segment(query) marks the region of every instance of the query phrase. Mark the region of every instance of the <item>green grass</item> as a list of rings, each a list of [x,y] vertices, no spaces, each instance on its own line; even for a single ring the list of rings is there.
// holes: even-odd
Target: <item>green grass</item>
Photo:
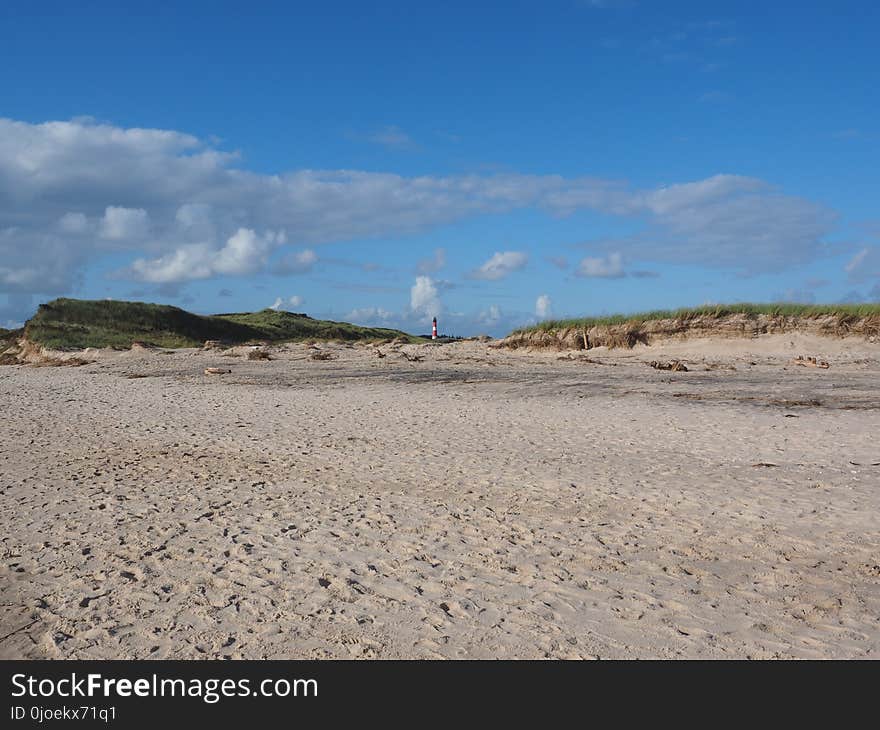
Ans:
[[[636,324],[663,319],[673,319],[686,320],[704,316],[722,317],[727,315],[736,314],[787,316],[810,318],[832,315],[851,320],[872,316],[880,316],[880,304],[848,304],[814,305],[779,303],[764,304],[742,303],[726,305],[712,305],[672,310],[659,310],[638,313],[544,321],[532,326],[516,330],[515,333],[538,331],[558,330],[572,327],[585,328],[629,323]]]
[[[398,337],[411,341],[419,339],[397,330],[361,327],[347,323],[316,320],[305,315],[267,309],[252,313],[237,313],[206,316],[197,315],[172,306],[110,300],[94,300],[58,299],[40,306],[34,317],[25,324],[27,339],[51,349],[81,349],[87,347],[129,348],[134,340],[168,348],[201,346],[206,340],[220,340],[236,343],[255,341],[283,342],[305,340],[380,340]]]
[[[268,309],[252,313],[215,314],[214,318],[237,325],[249,327],[261,333],[259,338],[273,341],[328,340],[356,341],[361,340],[381,340],[399,338],[415,343],[422,339],[398,330],[383,328],[364,327],[344,322],[312,319],[306,315]]]

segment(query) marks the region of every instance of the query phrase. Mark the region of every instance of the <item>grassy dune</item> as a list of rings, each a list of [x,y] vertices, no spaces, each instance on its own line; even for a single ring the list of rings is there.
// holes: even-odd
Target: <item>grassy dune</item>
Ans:
[[[785,303],[769,304],[742,303],[726,305],[712,305],[672,310],[659,310],[630,314],[619,314],[604,316],[576,318],[561,320],[548,320],[516,331],[512,334],[540,331],[556,330],[575,327],[586,328],[624,324],[638,324],[651,321],[667,319],[685,321],[699,317],[722,317],[735,314],[765,315],[785,317],[816,318],[830,315],[846,319],[855,319],[880,316],[880,304],[844,304],[822,305],[790,304]]]
[[[110,300],[91,301],[61,298],[41,305],[33,318],[26,323],[25,332],[29,340],[51,349],[81,349],[87,347],[109,347],[128,348],[135,340],[163,347],[190,347],[202,345],[205,340],[222,340],[234,343],[253,341],[280,342],[306,340],[381,340],[398,337],[414,342],[417,338],[397,330],[361,327],[347,323],[312,319],[306,315],[268,309],[252,313],[235,313],[207,316],[197,315],[172,306]]]

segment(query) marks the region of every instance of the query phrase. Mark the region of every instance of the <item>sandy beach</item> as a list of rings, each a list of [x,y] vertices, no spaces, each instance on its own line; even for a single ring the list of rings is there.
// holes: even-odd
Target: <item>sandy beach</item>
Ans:
[[[319,345],[324,361],[304,344],[269,347],[271,360],[247,360],[245,350],[89,351],[83,367],[0,366],[0,495],[0,656],[7,658],[819,658],[874,658],[880,652],[880,345],[858,340],[776,335],[747,340],[677,342],[633,349],[570,352],[498,350],[479,340],[440,345]],[[799,367],[790,361],[801,353],[828,360],[830,369]],[[688,371],[654,370],[648,362],[682,359]],[[229,374],[205,375],[207,367],[230,369]]]

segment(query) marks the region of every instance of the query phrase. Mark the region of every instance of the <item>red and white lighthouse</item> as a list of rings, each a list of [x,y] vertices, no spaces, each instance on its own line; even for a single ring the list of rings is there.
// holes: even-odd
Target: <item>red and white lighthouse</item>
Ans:
[[[434,317],[432,323],[432,340],[436,340],[438,338],[437,319],[438,318]]]

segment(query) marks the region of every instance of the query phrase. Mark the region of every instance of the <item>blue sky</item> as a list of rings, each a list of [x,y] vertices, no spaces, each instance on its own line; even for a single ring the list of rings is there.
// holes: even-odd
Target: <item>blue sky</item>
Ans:
[[[422,332],[436,313],[445,332],[498,334],[538,318],[745,300],[880,301],[880,213],[877,209],[880,69],[875,46],[880,13],[875,3],[664,2],[597,0],[485,3],[221,3],[29,3],[6,0],[0,14],[0,326],[22,322],[40,302],[58,296],[162,301],[200,312],[252,310],[270,306]]]

